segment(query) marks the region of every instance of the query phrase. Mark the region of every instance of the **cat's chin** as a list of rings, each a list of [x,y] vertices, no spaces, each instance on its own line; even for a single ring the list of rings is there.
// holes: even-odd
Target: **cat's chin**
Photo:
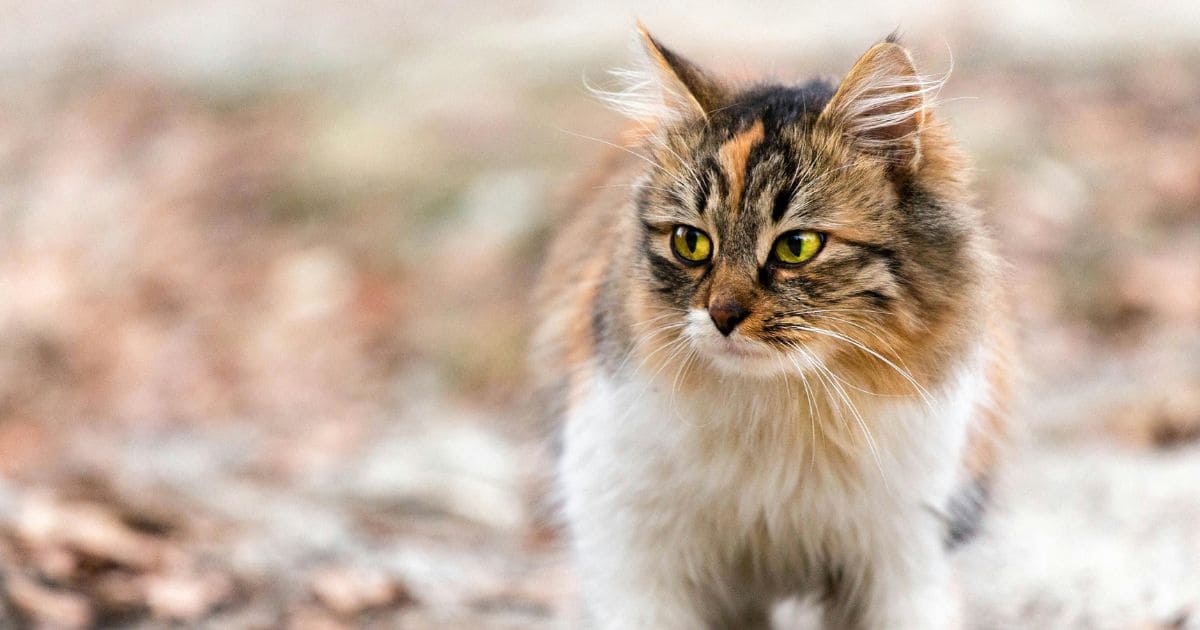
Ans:
[[[735,336],[731,338],[716,336],[705,336],[702,338],[693,340],[702,356],[719,372],[726,375],[763,378],[774,377],[788,371],[790,366],[787,357],[778,351],[763,344]]]

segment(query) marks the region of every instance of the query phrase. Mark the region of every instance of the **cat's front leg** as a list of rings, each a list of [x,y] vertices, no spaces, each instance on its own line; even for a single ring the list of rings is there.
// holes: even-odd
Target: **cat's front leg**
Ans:
[[[831,580],[825,616],[825,627],[830,630],[893,630],[898,629],[957,630],[961,628],[961,603],[951,581],[951,567],[940,539],[933,531],[925,535],[895,544],[890,550],[882,551],[864,566],[858,568],[859,573],[844,573]]]
[[[612,468],[612,464],[621,460],[608,451],[608,441],[568,442],[561,479],[565,498],[564,510],[568,520],[576,565],[580,578],[588,629],[694,629],[707,627],[688,565],[695,551],[686,541],[698,538],[689,534],[687,525],[691,520],[672,511],[669,502],[653,500],[656,482],[650,481],[653,477],[638,470],[628,461],[622,468]]]
[[[667,630],[688,630],[709,627],[693,593],[680,577],[682,571],[667,557],[656,558],[651,550],[632,551],[628,548],[610,547],[604,550],[595,547],[593,552],[576,552],[582,576],[587,627],[597,630],[621,630],[635,628],[651,628]]]
[[[948,577],[926,578],[912,579],[896,582],[882,587],[876,601],[872,603],[866,618],[874,621],[868,627],[873,629],[918,628],[933,630],[961,630],[960,602],[956,590],[952,588]],[[947,564],[943,558],[931,562],[942,565]]]

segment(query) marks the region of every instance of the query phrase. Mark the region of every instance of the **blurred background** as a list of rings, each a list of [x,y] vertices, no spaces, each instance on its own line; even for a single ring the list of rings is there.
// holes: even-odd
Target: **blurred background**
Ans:
[[[630,61],[631,24],[639,16],[663,42],[723,74],[791,79],[842,74],[867,47],[899,26],[925,72],[953,70],[940,109],[977,163],[978,196],[1002,243],[1020,316],[1024,380],[1018,414],[1024,433],[1014,449],[983,537],[958,555],[971,628],[1200,628],[1200,3],[966,2],[797,2],[711,7],[561,1],[352,3],[302,0],[295,2],[4,2],[0,31],[0,627],[156,627],[171,623],[226,628],[558,628],[572,625],[574,583],[560,537],[535,499],[548,466],[523,395],[527,297],[549,229],[611,150],[598,141],[616,140],[624,122],[588,95],[582,84]],[[781,612],[781,625],[805,624],[803,609]]]

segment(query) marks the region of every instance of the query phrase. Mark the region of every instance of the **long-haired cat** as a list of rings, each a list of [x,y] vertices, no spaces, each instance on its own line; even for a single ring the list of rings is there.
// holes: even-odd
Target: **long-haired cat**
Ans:
[[[617,629],[767,628],[772,604],[782,597],[812,594],[822,603],[826,628],[934,630],[959,624],[947,552],[976,528],[1004,427],[1004,326],[995,253],[966,191],[964,160],[931,110],[931,93],[941,85],[918,74],[909,53],[891,37],[866,51],[838,86],[817,80],[799,85],[734,86],[662,46],[639,26],[647,72],[628,74],[630,89],[605,95],[638,122],[638,147],[593,200],[578,207],[553,243],[540,289],[541,325],[535,337],[534,367],[562,422],[559,485],[590,626]]]

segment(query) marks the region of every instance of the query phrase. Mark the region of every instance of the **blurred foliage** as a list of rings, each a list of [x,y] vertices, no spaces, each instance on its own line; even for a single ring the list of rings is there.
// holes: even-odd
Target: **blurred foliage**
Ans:
[[[345,5],[317,0],[294,4],[105,3],[70,15],[51,5],[16,8],[0,28],[0,334],[0,622],[126,626],[207,619],[214,627],[324,627],[398,622],[406,627],[551,627],[570,615],[571,575],[536,496],[551,465],[522,406],[528,294],[551,226],[606,154],[624,124],[587,96],[580,79],[603,80],[603,68],[626,63],[631,7],[562,3]],[[1024,555],[1085,544],[1109,550],[1102,568],[1066,557],[1038,574],[968,557],[968,568],[1022,585],[1029,598],[1081,574],[1139,575],[1139,550],[1194,558],[1195,538],[1129,539],[1140,527],[1080,534],[1067,519],[1104,510],[1125,515],[1129,504],[1087,502],[1097,496],[1124,496],[1122,480],[1157,488],[1140,513],[1170,505],[1177,524],[1199,520],[1195,490],[1170,480],[1196,478],[1200,413],[1200,45],[1193,3],[1080,9],[1027,1],[995,6],[850,2],[828,16],[824,8],[765,3],[756,10],[662,6],[636,9],[666,42],[724,73],[792,77],[842,72],[862,49],[900,23],[920,62],[934,72],[955,64],[941,108],[978,164],[978,192],[1010,265],[1026,370],[1020,415],[1032,438],[1013,474],[1012,510],[1032,525],[997,534],[996,549]],[[1063,614],[1116,615],[1112,628],[1159,620],[1098,580],[1079,606],[1025,608],[975,593],[972,610],[998,627],[1065,627]],[[1170,609],[1200,581],[1194,568],[1144,585]],[[1065,507],[1046,517],[1041,500]],[[1055,477],[1066,460],[1082,463]]]

